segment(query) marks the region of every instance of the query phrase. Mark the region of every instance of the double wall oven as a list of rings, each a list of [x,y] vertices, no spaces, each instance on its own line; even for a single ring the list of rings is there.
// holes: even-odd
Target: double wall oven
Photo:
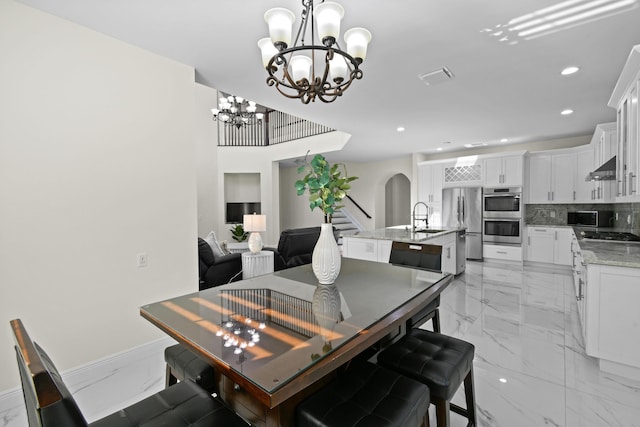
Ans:
[[[483,242],[501,244],[513,244],[518,245],[522,243],[523,219],[522,189],[519,187],[506,187],[502,188],[485,188],[483,191]]]

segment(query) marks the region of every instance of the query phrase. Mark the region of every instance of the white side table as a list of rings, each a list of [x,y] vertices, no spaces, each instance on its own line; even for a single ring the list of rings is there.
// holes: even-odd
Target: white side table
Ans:
[[[240,253],[247,252],[249,251],[248,242],[230,242],[225,246],[227,246],[227,250],[231,253]]]
[[[247,279],[258,276],[275,272],[274,271],[274,251],[262,251],[259,253],[243,252],[241,256],[242,262],[243,279]]]

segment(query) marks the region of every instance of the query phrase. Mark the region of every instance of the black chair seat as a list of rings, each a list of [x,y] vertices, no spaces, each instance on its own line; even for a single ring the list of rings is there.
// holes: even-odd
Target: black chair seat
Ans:
[[[403,427],[420,425],[425,418],[430,401],[428,387],[407,377],[367,362],[357,364],[301,403],[296,409],[296,427]]]
[[[412,329],[403,338],[380,353],[377,360],[379,364],[395,371],[416,379],[428,385],[432,395],[447,400],[451,399],[471,368],[474,355],[474,346],[467,342],[448,336],[420,329]]]
[[[33,342],[19,318],[11,321],[16,343],[15,349],[19,368],[28,420],[30,427],[174,427],[217,427],[246,427],[247,423],[222,403],[192,381],[184,381],[90,424],[86,422],[85,418],[54,364],[43,349]]]
[[[214,368],[196,354],[180,344],[176,344],[165,349],[164,358],[167,365],[167,376],[166,383],[167,387],[176,383],[178,381],[191,380],[206,390],[211,394],[216,391],[215,372]]]
[[[247,427],[247,423],[242,420],[232,411],[217,400],[212,398],[210,394],[191,381],[184,381],[159,392],[135,404],[90,424],[91,427],[150,427],[154,426],[191,427],[219,426],[224,427]]]

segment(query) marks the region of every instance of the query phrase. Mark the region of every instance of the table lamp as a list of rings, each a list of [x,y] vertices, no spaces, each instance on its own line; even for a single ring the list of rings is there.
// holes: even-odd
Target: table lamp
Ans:
[[[243,227],[245,231],[251,233],[249,237],[248,244],[250,251],[255,254],[260,253],[263,247],[263,240],[259,232],[266,231],[266,215],[260,215],[253,213],[255,214],[245,215],[243,217]]]

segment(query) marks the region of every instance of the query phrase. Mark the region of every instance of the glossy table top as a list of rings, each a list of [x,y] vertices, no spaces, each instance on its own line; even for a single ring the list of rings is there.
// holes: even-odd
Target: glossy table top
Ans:
[[[298,267],[225,285],[143,306],[140,311],[143,316],[178,340],[189,345],[217,366],[247,380],[268,394],[273,393],[294,378],[334,355],[345,344],[362,337],[362,332],[383,319],[387,319],[401,307],[411,305],[411,300],[430,301],[452,280],[450,275],[394,266],[387,264],[344,258],[340,274],[335,285],[318,285],[310,265]]]

